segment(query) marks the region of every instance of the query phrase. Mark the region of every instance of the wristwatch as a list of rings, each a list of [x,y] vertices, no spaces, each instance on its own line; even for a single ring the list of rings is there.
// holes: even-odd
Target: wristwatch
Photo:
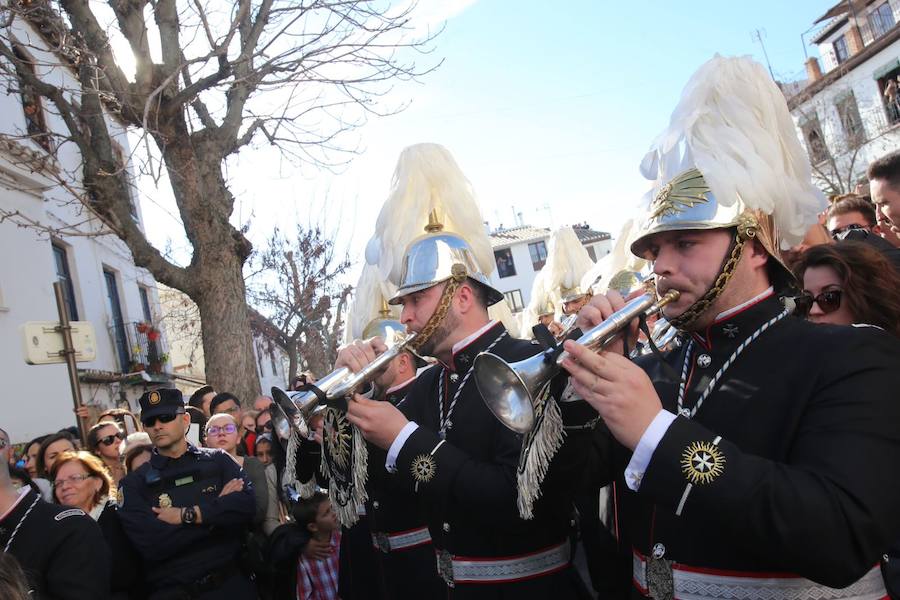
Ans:
[[[195,508],[193,506],[190,506],[182,508],[181,513],[181,519],[182,523],[188,525],[196,523],[196,517],[197,517]]]

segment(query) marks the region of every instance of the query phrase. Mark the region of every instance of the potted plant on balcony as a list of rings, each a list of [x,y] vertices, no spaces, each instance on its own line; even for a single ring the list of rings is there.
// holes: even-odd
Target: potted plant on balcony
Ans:
[[[164,354],[159,355],[155,361],[151,361],[147,369],[147,373],[157,374],[161,374],[163,371],[163,367],[169,358],[167,353],[162,353]]]

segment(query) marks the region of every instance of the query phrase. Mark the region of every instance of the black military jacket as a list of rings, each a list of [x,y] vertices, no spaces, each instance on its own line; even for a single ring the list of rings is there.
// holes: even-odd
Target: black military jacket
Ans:
[[[367,444],[368,452],[368,475],[366,508],[370,530],[374,532],[393,534],[419,528],[425,526],[425,520],[421,512],[416,495],[412,491],[397,484],[394,477],[386,471],[385,466],[387,452],[372,444]],[[391,390],[384,399],[394,405],[402,405],[415,380],[413,379],[401,387]]]
[[[8,550],[20,564],[36,599],[78,600],[89,598],[107,598],[110,587],[110,560],[106,542],[97,523],[81,510],[47,503],[40,499],[34,491],[28,491],[9,514],[0,521],[0,547],[5,547],[17,525],[22,522]]]
[[[481,398],[473,377],[469,378],[449,418],[452,424],[443,445],[435,450],[441,441],[438,393],[439,378],[443,378],[445,411],[470,370],[477,354],[485,350],[506,331],[503,325],[497,322],[479,337],[453,355],[452,371],[438,364],[420,375],[399,409],[419,426],[405,442],[396,461],[396,477],[418,492],[435,547],[457,555],[483,557],[501,557],[529,553],[565,541],[571,526],[571,499],[575,476],[583,467],[588,436],[581,431],[568,434],[568,441],[554,459],[543,485],[543,496],[535,503],[534,520],[520,519],[517,504],[516,471],[523,437],[507,428],[494,417]],[[510,361],[519,360],[536,354],[541,347],[529,342],[506,335],[490,351]],[[552,392],[558,398],[564,381],[560,380]],[[563,404],[565,423],[570,405]]]
[[[148,585],[154,589],[172,585],[192,583],[214,570],[226,567],[237,558],[246,528],[251,525],[256,510],[253,486],[234,460],[222,450],[201,448],[188,445],[188,450],[176,460],[162,456],[154,449],[150,461],[120,481],[120,506],[118,514],[126,533],[144,560]],[[203,523],[198,525],[171,525],[159,520],[150,508],[169,503],[175,507],[200,506]],[[243,490],[219,497],[221,490],[228,481],[238,478],[245,480]]]
[[[900,341],[877,328],[817,325],[788,315],[758,336],[733,363],[693,417],[678,416],[658,444],[636,493],[629,490],[621,476],[631,454],[608,437],[597,443],[602,468],[608,477],[618,476],[620,540],[647,556],[656,543],[665,549],[665,558],[690,566],[743,571],[789,572],[834,587],[846,587],[871,569],[891,542],[900,536],[900,482],[895,476],[900,462],[900,407],[896,393],[896,378],[900,370]],[[718,370],[755,331],[783,310],[780,300],[773,296],[713,324],[701,335],[696,334],[683,407],[692,408]],[[678,387],[656,358],[649,356],[638,360],[651,378],[665,409],[677,414]],[[663,357],[680,376],[687,350],[687,344]]]

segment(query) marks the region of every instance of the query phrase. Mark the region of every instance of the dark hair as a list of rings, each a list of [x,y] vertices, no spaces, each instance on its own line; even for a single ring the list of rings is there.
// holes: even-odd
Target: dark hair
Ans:
[[[30,587],[26,576],[20,564],[11,553],[0,553],[0,597],[9,600],[27,600],[32,597],[28,587]]]
[[[113,420],[104,422],[114,422],[119,424],[123,428],[125,433],[131,433],[141,431],[141,426],[140,421],[136,415],[129,410],[120,408],[113,408],[103,412],[98,416],[97,423],[103,422],[108,417]]]
[[[91,427],[86,437],[87,447],[90,452],[95,453],[97,452],[99,445],[99,433],[103,428],[111,426],[116,428],[122,434],[122,430],[118,423],[114,421],[102,421]]]
[[[93,501],[94,505],[97,505],[103,497],[108,496],[113,486],[113,481],[104,463],[97,456],[85,451],[68,452],[62,452],[54,463],[51,469],[51,481],[55,480],[58,472],[64,464],[71,462],[76,462],[80,463],[90,476],[100,479],[101,483],[101,487],[95,494]],[[54,489],[54,499],[59,502],[56,496],[56,489]]]
[[[45,454],[48,447],[54,443],[61,440],[67,440],[72,444],[73,448],[77,448],[76,440],[68,431],[63,430],[54,434],[48,435],[42,441],[38,453],[36,462],[37,472],[41,477],[45,477],[49,474],[45,464]]]
[[[900,151],[894,151],[872,162],[867,169],[867,176],[870,181],[877,179],[885,180],[891,187],[900,190]]]
[[[471,278],[467,278],[466,281],[470,286],[477,303],[482,307],[486,309],[488,308],[488,291],[483,284]]]
[[[869,226],[876,226],[876,218],[875,207],[871,202],[864,198],[855,194],[845,194],[836,197],[828,209],[827,216],[829,219],[834,216],[843,215],[855,212],[860,213],[865,219]]]
[[[128,447],[123,457],[123,465],[124,463],[126,473],[132,473],[132,465],[135,458],[143,452],[152,452],[153,448],[153,444],[136,444]]]
[[[202,409],[203,400],[203,396],[207,394],[215,391],[210,385],[205,385],[192,393],[188,401],[188,405],[191,406]]]
[[[838,244],[819,245],[810,248],[802,254],[793,269],[797,278],[801,283],[805,272],[810,267],[828,266],[835,271],[842,283],[843,296],[854,319],[858,322],[879,326],[894,335],[900,337],[900,276],[884,253],[863,242],[845,241]]]
[[[230,400],[235,402],[235,403],[240,409],[241,405],[240,400],[233,394],[229,392],[221,392],[214,397],[211,402],[209,407],[209,411],[211,415],[212,415],[217,406],[221,404]]]
[[[316,491],[309,497],[300,499],[292,510],[292,515],[297,525],[306,530],[310,524],[315,523],[316,518],[319,508],[323,502],[328,501],[328,496],[322,492]]]
[[[19,479],[26,485],[27,485],[35,492],[40,495],[41,493],[40,489],[39,489],[25,469],[21,469],[11,465],[9,468],[9,474],[10,478]]]

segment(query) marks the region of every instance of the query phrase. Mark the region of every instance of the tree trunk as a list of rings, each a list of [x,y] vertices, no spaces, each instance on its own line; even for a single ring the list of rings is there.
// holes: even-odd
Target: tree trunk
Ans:
[[[297,374],[298,368],[298,351],[297,344],[295,341],[286,343],[285,350],[289,358],[289,362],[287,378],[287,386],[290,388]]]
[[[198,287],[203,290],[202,295],[194,299],[198,306],[201,318],[206,380],[218,392],[227,391],[236,395],[245,405],[249,405],[260,392],[259,382],[253,350],[249,315],[246,304],[242,267],[243,261],[232,253],[223,253],[222,259],[203,266],[200,272],[204,281]]]

